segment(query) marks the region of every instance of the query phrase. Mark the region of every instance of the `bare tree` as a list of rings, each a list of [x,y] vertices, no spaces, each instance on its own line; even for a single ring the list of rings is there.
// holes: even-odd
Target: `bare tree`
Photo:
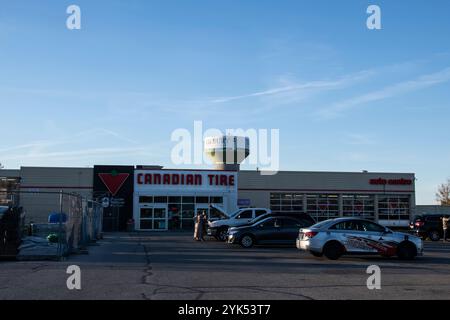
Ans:
[[[448,179],[446,183],[441,184],[438,188],[438,190],[436,194],[436,198],[438,202],[442,205],[450,205],[450,179]]]

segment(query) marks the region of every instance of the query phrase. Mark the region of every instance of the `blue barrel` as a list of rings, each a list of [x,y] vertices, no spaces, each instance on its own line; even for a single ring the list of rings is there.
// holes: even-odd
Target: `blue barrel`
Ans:
[[[64,213],[50,213],[48,217],[48,223],[52,224],[61,223],[59,222],[65,223],[67,220],[67,215]]]

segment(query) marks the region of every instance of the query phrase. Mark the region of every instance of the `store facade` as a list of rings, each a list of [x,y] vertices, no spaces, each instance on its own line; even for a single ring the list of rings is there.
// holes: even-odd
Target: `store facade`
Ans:
[[[27,207],[28,219],[38,223],[47,221],[48,214],[55,210],[55,199],[44,200],[44,195],[37,197],[33,193],[59,191],[77,193],[85,197],[105,204],[105,226],[111,225],[106,231],[126,230],[127,221],[133,217],[136,230],[191,230],[193,226],[193,218],[196,213],[205,211],[210,218],[219,218],[219,212],[210,205],[223,208],[225,212],[232,212],[239,207],[253,207],[266,208],[280,212],[306,212],[317,221],[338,217],[352,216],[371,219],[389,227],[406,227],[416,213],[415,190],[415,175],[411,173],[353,172],[329,172],[281,171],[274,175],[262,175],[259,171],[185,170],[171,170],[156,166],[96,166],[92,168],[58,168],[24,167],[18,170],[0,170],[0,176],[20,181],[20,191],[31,192],[20,196],[20,205]]]
[[[135,229],[142,231],[146,230],[159,231],[193,229],[195,214],[204,212],[212,219],[220,217],[219,211],[212,208],[211,203],[227,212],[235,210],[237,202],[237,196],[238,176],[236,171],[194,170],[135,170],[134,176],[135,186],[134,184],[133,216],[135,223]]]
[[[253,171],[240,171],[239,176],[239,201],[247,199],[250,206],[267,207],[274,211],[285,212],[306,212],[317,221],[340,217],[356,217],[370,219],[390,227],[407,227],[411,218],[415,215],[415,174],[409,173],[348,172],[318,172],[296,171],[283,171],[271,176],[265,176]]]

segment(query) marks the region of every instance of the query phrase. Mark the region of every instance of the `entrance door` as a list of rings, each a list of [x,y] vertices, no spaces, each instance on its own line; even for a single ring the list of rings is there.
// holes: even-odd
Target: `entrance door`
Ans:
[[[139,228],[140,230],[159,231],[164,231],[168,230],[168,222],[167,205],[146,205],[140,207],[140,223]]]

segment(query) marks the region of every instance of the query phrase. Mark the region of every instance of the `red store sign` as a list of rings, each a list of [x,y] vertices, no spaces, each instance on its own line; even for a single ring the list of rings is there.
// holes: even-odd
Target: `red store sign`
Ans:
[[[373,185],[411,185],[413,184],[413,180],[411,179],[402,179],[404,178],[398,179],[388,179],[379,178],[375,179],[370,179],[370,184]]]
[[[137,184],[142,185],[187,185],[202,186],[205,182],[204,176],[200,174],[189,174],[169,173],[165,174],[153,173],[140,173],[136,175],[137,180]],[[216,174],[208,174],[206,178],[208,185],[213,186],[235,186],[235,179],[234,175]]]

